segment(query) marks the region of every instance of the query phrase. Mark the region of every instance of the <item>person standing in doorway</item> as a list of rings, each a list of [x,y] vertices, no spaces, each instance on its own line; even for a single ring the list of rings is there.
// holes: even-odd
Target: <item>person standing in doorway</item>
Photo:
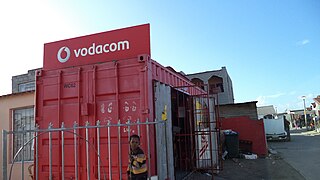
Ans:
[[[147,180],[147,175],[148,177],[146,162],[146,157],[143,151],[140,147],[140,138],[139,136],[134,134],[130,136],[130,142],[129,140],[130,146],[129,159],[129,163],[127,171],[129,180]]]

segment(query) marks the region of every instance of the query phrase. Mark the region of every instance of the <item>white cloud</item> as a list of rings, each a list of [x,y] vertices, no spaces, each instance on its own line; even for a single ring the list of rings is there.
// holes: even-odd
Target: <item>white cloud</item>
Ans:
[[[279,98],[277,97],[283,96],[286,94],[284,93],[279,93],[275,94],[266,96],[268,98]]]
[[[310,94],[298,96],[297,98],[298,100],[302,100],[303,98],[301,97],[305,96],[306,101],[311,100],[315,97],[315,95],[311,93],[308,93]]]
[[[267,104],[271,102],[267,100],[271,99],[275,99],[280,97],[281,96],[287,95],[284,93],[278,93],[276,94],[269,95],[263,96],[258,96],[256,99],[257,102],[258,100],[257,105],[258,106],[264,106],[269,105],[271,104]]]
[[[305,40],[298,41],[296,44],[296,45],[301,46],[303,46],[310,43],[310,40],[308,39],[303,39]]]
[[[314,94],[310,93],[307,95],[307,98],[313,99],[315,96]]]

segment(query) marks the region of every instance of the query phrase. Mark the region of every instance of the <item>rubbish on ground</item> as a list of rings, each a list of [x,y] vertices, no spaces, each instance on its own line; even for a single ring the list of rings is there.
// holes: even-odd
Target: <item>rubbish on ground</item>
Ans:
[[[248,154],[243,154],[244,158],[247,159],[257,159],[258,158],[257,154],[253,154],[247,155]]]
[[[226,135],[234,134],[238,134],[238,133],[230,129],[226,130],[225,130],[222,132]]]
[[[228,151],[224,151],[223,156],[222,154],[222,159],[225,160],[226,155],[227,157]]]
[[[277,151],[274,150],[270,148],[267,150],[272,154],[277,154]]]
[[[232,158],[232,161],[236,163],[238,163],[240,161],[236,158]]]

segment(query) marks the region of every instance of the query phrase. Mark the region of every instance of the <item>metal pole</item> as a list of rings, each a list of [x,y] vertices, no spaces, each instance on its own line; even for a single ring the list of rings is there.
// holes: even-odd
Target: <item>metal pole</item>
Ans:
[[[90,180],[90,167],[89,152],[89,134],[88,129],[89,123],[87,120],[86,125],[86,153],[87,169],[87,180]]]
[[[129,142],[130,134],[130,123],[131,123],[129,118],[128,120],[128,140]],[[129,149],[130,151],[130,147],[129,145]]]
[[[308,123],[307,118],[306,105],[306,101],[307,100],[303,99],[303,104],[304,110],[303,108],[304,114],[304,122],[305,120],[307,131],[308,129]]]
[[[35,142],[36,140],[35,147],[35,167],[36,165],[35,170],[35,180],[38,180],[38,132],[36,131],[35,134]],[[38,127],[40,126],[36,125],[36,130],[37,130],[40,128]]]
[[[306,109],[305,100],[306,96],[302,96],[304,105],[304,116],[306,128],[307,131],[308,129],[308,127],[306,113]]]
[[[100,124],[100,123],[99,119],[96,123],[98,127],[97,128],[97,152],[98,160],[97,158],[98,162],[98,180],[100,180],[100,126],[99,128]]]
[[[118,148],[119,164],[119,176],[120,178],[118,179],[122,179],[122,164],[121,151],[122,153],[121,148],[121,131],[120,120],[118,120]]]
[[[128,159],[131,160],[131,155],[130,140],[130,124],[129,126],[130,122],[130,119],[128,119],[128,140],[129,144],[128,149],[128,157],[129,155]],[[129,161],[130,165],[129,163],[129,169],[130,177],[129,175],[130,179],[132,179],[131,176],[131,170],[132,168],[131,161]]]
[[[112,160],[111,155],[111,144],[110,129],[110,121],[108,121],[108,129],[107,127],[108,135],[108,150],[109,164],[109,179],[112,180],[112,167],[111,167],[112,165],[111,158]]]
[[[137,120],[138,128],[138,136],[140,137],[141,136],[140,131],[140,119]]]
[[[77,133],[76,128],[77,124],[78,123],[74,122],[74,131],[73,129],[74,137],[74,153],[75,169],[75,180],[78,180],[78,171],[77,164],[78,166],[77,151]]]
[[[146,124],[147,136],[147,143],[148,153],[147,151],[148,157],[148,177],[150,177],[151,166],[150,153],[150,139],[149,130],[148,117],[146,120],[147,126]]]
[[[61,148],[62,158],[61,156],[62,160],[61,158],[62,164],[62,173],[61,171],[62,175],[61,173],[62,177],[62,180],[64,180],[64,129],[63,131],[64,126],[64,122],[62,122],[61,127],[62,128],[61,133],[61,142],[62,140],[61,144],[62,143]]]
[[[209,144],[210,152],[209,150],[210,155],[211,167],[213,173],[214,169],[214,165],[213,156],[214,152],[213,145],[212,146],[213,140],[212,140],[214,129],[216,127],[211,127],[214,126],[214,125],[211,120],[210,108],[211,108],[209,96],[209,91],[207,91],[206,98],[207,106],[206,115],[208,119],[209,131],[209,136],[208,141],[209,139]],[[217,147],[216,145],[215,147]]]
[[[7,136],[8,132],[6,130],[2,130],[2,172],[3,180],[7,180],[8,179],[7,174],[7,164],[8,166],[7,161]]]
[[[22,175],[21,179],[24,180],[24,157],[25,154],[24,151],[25,153],[24,149],[25,151],[24,147],[25,139],[24,141],[25,137],[25,134],[24,129],[25,131],[25,126],[23,123],[22,128],[22,132],[23,130],[22,137],[22,142],[21,147],[22,145],[22,152],[21,150],[22,156],[22,160],[21,164],[22,162],[21,167],[21,177]]]
[[[52,126],[51,122],[50,121],[48,129],[49,131],[48,135],[49,133],[49,180],[52,180],[52,137],[51,130],[50,130]]]

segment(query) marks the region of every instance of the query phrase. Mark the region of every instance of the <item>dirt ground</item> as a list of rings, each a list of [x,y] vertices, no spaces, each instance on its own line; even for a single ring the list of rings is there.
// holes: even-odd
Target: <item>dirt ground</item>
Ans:
[[[224,165],[223,166],[223,171],[216,175],[214,175],[213,179],[218,180],[305,180],[305,178],[279,156],[277,155],[270,155],[265,158],[251,159],[253,160],[247,159],[238,159],[234,158],[223,161]],[[212,179],[212,175],[205,173],[195,173],[186,179],[200,179],[207,180]]]

